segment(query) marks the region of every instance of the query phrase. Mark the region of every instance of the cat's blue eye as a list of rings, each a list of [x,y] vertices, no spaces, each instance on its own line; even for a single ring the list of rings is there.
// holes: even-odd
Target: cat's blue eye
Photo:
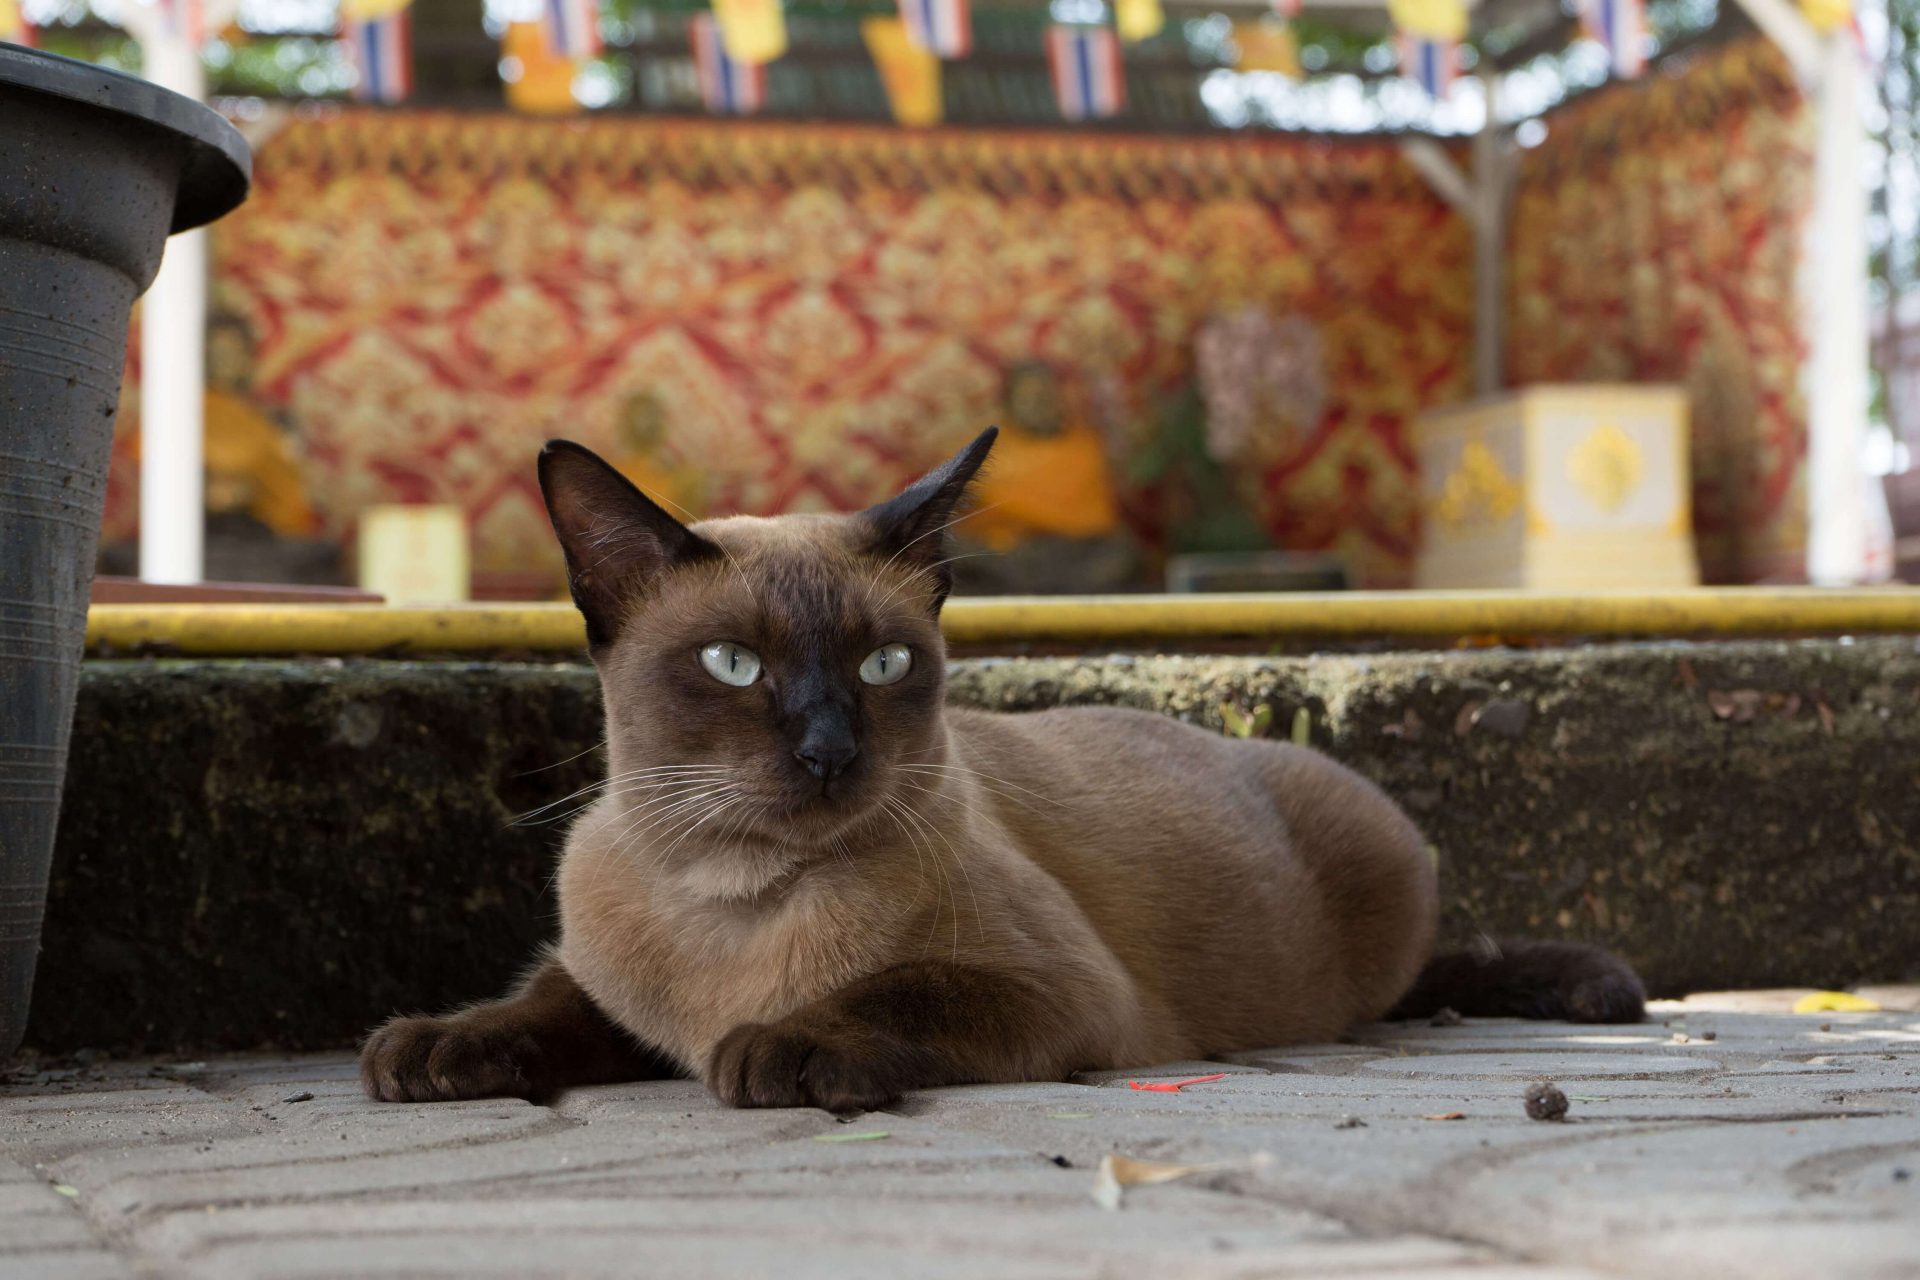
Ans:
[[[867,684],[880,686],[893,684],[903,678],[911,668],[911,651],[903,644],[889,644],[873,651],[862,663],[859,669],[860,678]]]
[[[699,652],[700,661],[705,670],[716,679],[731,686],[742,687],[752,684],[761,675],[762,665],[759,656],[743,646],[730,642],[714,642],[706,645]]]

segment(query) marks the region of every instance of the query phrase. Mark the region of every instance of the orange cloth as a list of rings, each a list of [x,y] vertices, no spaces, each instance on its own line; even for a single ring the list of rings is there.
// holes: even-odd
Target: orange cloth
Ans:
[[[204,394],[205,456],[208,472],[247,476],[254,484],[248,512],[278,533],[289,537],[311,534],[316,526],[315,515],[306,497],[297,466],[278,427],[241,398],[209,387]]]
[[[1003,426],[983,475],[976,485],[979,512],[959,527],[966,535],[1003,551],[1037,535],[1095,539],[1115,532],[1119,521],[1109,469],[1100,437],[1089,425],[1071,425],[1052,437],[1037,436],[1017,427]]]
[[[307,536],[317,530],[317,518],[305,495],[298,468],[280,429],[241,397],[210,387],[205,390],[203,407],[204,463],[213,490],[217,477],[244,477],[252,483],[246,511],[282,536]],[[128,449],[135,463],[141,457],[142,439],[136,432]]]
[[[573,114],[581,111],[581,105],[573,96],[572,87],[578,68],[577,60],[556,55],[549,50],[544,30],[538,22],[515,22],[509,24],[502,38],[502,55],[518,60],[519,75],[504,87],[510,109],[526,114],[549,115]]]

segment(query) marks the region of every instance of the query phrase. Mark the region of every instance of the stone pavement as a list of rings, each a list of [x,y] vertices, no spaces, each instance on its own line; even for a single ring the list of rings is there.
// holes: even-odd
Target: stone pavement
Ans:
[[[943,1089],[846,1122],[821,1112],[727,1112],[687,1081],[582,1089],[544,1108],[512,1100],[405,1107],[365,1101],[348,1054],[24,1067],[0,1093],[0,1276],[7,1280],[118,1280],[123,1277],[598,1276],[669,1277],[1142,1277],[1211,1280],[1314,1276],[1555,1280],[1603,1276],[1920,1277],[1920,1003],[1894,991],[1911,1013],[1796,1015],[1761,1011],[1780,1001],[1710,998],[1658,1005],[1646,1025],[1606,1028],[1479,1020],[1363,1027],[1345,1043],[1241,1055],[1235,1062],[1169,1064],[1134,1079],[1227,1074],[1177,1093],[1129,1090],[1125,1074],[1054,1084]],[[1175,1181],[1129,1187],[1117,1212],[1094,1202],[1096,1171],[1104,1154],[1212,1166]],[[1521,1103],[1528,1082],[1555,1079],[1572,1106],[1564,1123],[1529,1120]]]

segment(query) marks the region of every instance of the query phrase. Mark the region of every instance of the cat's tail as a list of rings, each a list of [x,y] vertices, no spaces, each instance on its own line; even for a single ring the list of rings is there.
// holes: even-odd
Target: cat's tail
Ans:
[[[1464,1016],[1558,1019],[1587,1023],[1631,1023],[1643,1019],[1646,991],[1630,965],[1599,947],[1571,942],[1508,942],[1500,945],[1488,941],[1478,950],[1437,956],[1425,965],[1412,987],[1386,1016],[1390,1019],[1426,1018],[1447,1007]]]

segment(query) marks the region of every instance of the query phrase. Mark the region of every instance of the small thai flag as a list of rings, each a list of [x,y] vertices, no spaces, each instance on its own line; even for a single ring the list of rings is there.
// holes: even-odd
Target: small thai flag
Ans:
[[[29,48],[35,47],[34,27],[26,21],[17,0],[0,0],[0,40]]]
[[[188,45],[197,48],[205,42],[204,16],[202,0],[157,0],[167,30],[172,34],[182,36]]]
[[[942,59],[964,58],[971,50],[971,29],[969,0],[898,0],[900,14],[909,38],[916,45]]]
[[[1613,73],[1622,78],[1637,78],[1646,70],[1645,43],[1646,30],[1643,0],[1581,0],[1581,23],[1588,37],[1602,45],[1608,52]]]
[[[602,51],[599,22],[598,0],[544,0],[541,21],[549,53],[562,58],[591,58],[599,56]]]
[[[751,114],[759,110],[765,103],[765,66],[738,63],[727,55],[716,18],[710,13],[701,13],[691,19],[690,32],[697,76],[703,101],[708,111],[720,114]]]
[[[1058,104],[1063,117],[1071,121],[1114,116],[1125,107],[1125,87],[1120,44],[1116,32],[1106,27],[1081,27],[1054,25],[1046,33],[1047,54]]]
[[[409,14],[405,9],[376,18],[361,20],[343,18],[342,22],[349,58],[358,75],[350,96],[358,101],[392,104],[404,101],[411,91],[412,81]]]
[[[1417,81],[1432,99],[1445,100],[1459,74],[1459,45],[1457,41],[1425,39],[1402,32],[1396,35],[1401,73]]]

